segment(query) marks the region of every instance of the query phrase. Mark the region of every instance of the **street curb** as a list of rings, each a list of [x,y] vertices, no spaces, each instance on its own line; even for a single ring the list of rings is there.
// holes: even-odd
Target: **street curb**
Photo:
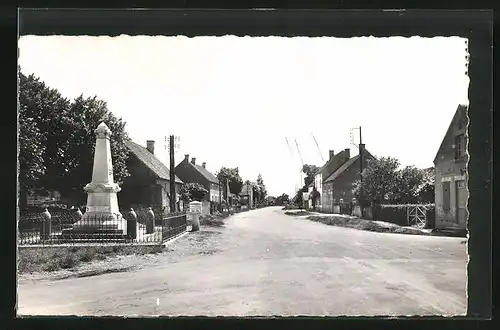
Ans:
[[[177,240],[178,239],[185,236],[186,235],[190,233],[189,231],[186,231],[182,233],[173,237],[165,242],[161,244],[161,246],[166,247],[170,244]]]

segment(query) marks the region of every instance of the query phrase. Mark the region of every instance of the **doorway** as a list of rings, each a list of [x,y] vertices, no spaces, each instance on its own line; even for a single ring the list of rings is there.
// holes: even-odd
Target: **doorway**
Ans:
[[[455,181],[455,205],[455,211],[456,209],[455,216],[455,222],[457,225],[461,223],[465,224],[466,212],[466,206],[467,192],[465,188],[465,181],[463,180],[459,180]]]

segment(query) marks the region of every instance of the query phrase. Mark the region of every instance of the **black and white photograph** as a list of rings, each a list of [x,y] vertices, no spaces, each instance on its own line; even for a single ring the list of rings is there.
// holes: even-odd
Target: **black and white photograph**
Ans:
[[[17,311],[19,316],[235,316],[463,316],[467,314],[468,219],[469,110],[468,39],[458,36],[414,37],[360,37],[200,36],[122,35],[117,36],[63,35],[20,35],[18,42],[18,141],[19,153]]]

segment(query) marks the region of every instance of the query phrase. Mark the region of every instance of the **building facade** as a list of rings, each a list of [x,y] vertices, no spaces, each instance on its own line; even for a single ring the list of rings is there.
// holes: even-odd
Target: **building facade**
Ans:
[[[170,172],[165,164],[154,155],[154,141],[147,141],[147,147],[144,147],[132,141],[126,141],[125,144],[130,152],[127,162],[127,168],[130,176],[125,179],[118,194],[118,199],[120,207],[128,207],[137,205],[155,207],[170,207]],[[179,209],[179,195],[178,193],[183,182],[176,176],[175,179],[176,203]]]
[[[468,159],[467,146],[468,137],[467,132],[468,119],[466,106],[460,105],[457,109],[434,160],[435,168],[435,204],[436,210],[435,228],[440,229],[466,229],[468,215],[467,206],[467,202],[469,195],[467,184],[468,179],[467,166]]]
[[[334,150],[329,150],[329,159],[318,171],[315,176],[314,185],[319,194],[319,197],[316,201],[316,209],[323,212],[332,212],[331,207],[330,194],[328,189],[324,189],[324,181],[333,173],[344,163],[349,160],[350,156],[350,149],[347,148],[335,155]]]
[[[323,187],[323,191],[326,196],[325,208],[333,213],[335,210],[335,205],[346,203],[349,203],[353,200],[354,196],[352,191],[354,187],[353,184],[360,179],[361,162],[359,154],[345,161],[339,168],[338,168],[327,178],[324,180]],[[370,160],[376,158],[365,148],[364,144],[360,145],[363,150],[363,166],[365,169]]]
[[[202,199],[204,200],[218,204],[222,203],[221,202],[221,198],[223,187],[219,182],[216,176],[206,169],[206,163],[204,162],[200,165],[196,164],[196,158],[193,157],[189,162],[189,155],[185,155],[184,160],[178,164],[175,168],[175,172],[178,177],[184,182],[189,183],[198,183],[204,187],[209,193]]]

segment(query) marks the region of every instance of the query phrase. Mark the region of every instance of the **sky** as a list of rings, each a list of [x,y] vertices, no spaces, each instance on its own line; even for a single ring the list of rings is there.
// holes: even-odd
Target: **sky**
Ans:
[[[397,158],[403,166],[413,165],[422,169],[431,165],[458,104],[468,104],[469,79],[466,75],[466,39],[456,37],[412,38],[395,37],[387,38],[361,37],[356,38],[304,37],[198,37],[126,36],[117,37],[63,36],[22,36],[19,41],[19,64],[24,74],[34,74],[65,97],[73,99],[80,95],[98,97],[107,102],[109,110],[126,122],[126,129],[131,139],[145,147],[147,140],[156,140],[155,154],[168,165],[168,155],[165,148],[165,135],[179,135],[180,143],[175,155],[177,164],[188,154],[199,164],[206,161],[208,170],[215,172],[222,167],[238,167],[243,180],[255,180],[260,173],[270,195],[293,194],[300,180],[301,156],[304,163],[322,166],[328,158],[329,150],[339,151],[351,147],[351,157],[358,153],[357,147],[351,144],[350,129],[362,126],[362,140],[372,155]],[[355,144],[359,142],[359,132],[355,131]]]

